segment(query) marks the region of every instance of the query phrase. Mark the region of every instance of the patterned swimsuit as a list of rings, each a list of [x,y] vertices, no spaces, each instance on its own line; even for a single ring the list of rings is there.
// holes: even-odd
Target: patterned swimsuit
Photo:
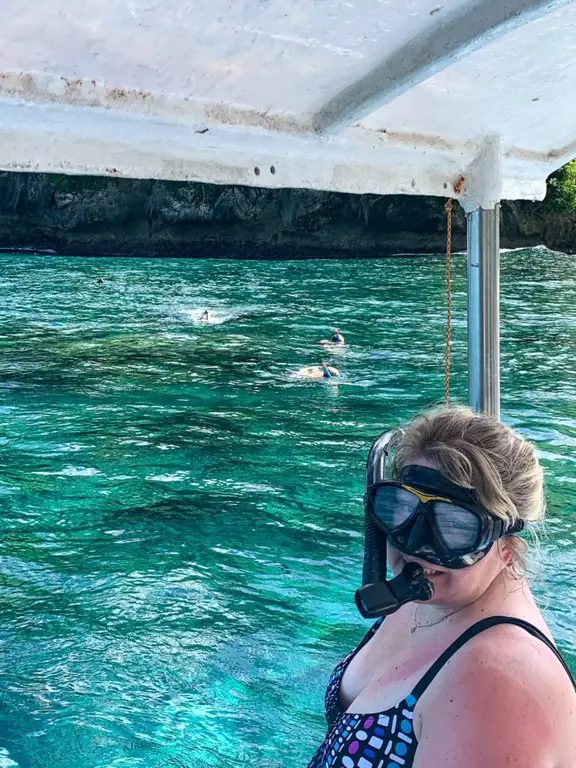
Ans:
[[[339,662],[330,678],[325,699],[325,712],[328,723],[328,731],[325,739],[306,768],[412,768],[418,743],[413,728],[414,709],[418,701],[433,680],[450,658],[470,639],[486,629],[499,624],[511,624],[521,627],[546,644],[561,662],[576,688],[576,684],[566,664],[556,648],[545,635],[532,625],[522,620],[504,616],[494,616],[477,622],[456,639],[428,670],[407,697],[394,707],[379,713],[365,714],[348,713],[342,710],[339,697],[341,679],[352,659],[374,635],[382,623],[382,618],[374,624],[358,646]]]

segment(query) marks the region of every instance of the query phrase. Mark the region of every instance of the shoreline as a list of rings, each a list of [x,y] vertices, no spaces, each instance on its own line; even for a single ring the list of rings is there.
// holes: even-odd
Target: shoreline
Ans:
[[[444,199],[403,196],[356,195],[297,189],[275,189],[98,177],[76,177],[51,174],[0,172],[0,250],[65,256],[285,260],[322,259],[410,258],[446,252]],[[503,250],[542,246],[565,253],[576,253],[576,211],[560,212],[545,202],[510,201],[502,203],[500,240]],[[460,205],[453,207],[453,252],[466,250],[466,219]]]
[[[353,259],[420,259],[429,256],[445,255],[445,241],[438,242],[426,250],[412,251],[378,248],[353,251],[341,251],[327,246],[323,248],[304,246],[257,243],[234,244],[220,243],[192,243],[181,245],[166,244],[163,248],[157,245],[137,244],[124,248],[111,243],[108,248],[103,249],[96,239],[89,242],[72,241],[68,244],[44,243],[20,245],[3,242],[0,246],[0,254],[20,254],[53,257],[109,258],[196,259],[265,261],[331,260],[342,261]],[[543,243],[523,243],[512,246],[502,244],[500,251],[504,253],[539,247],[551,249]],[[453,240],[456,247],[452,252],[452,257],[466,257],[466,251],[462,244]]]

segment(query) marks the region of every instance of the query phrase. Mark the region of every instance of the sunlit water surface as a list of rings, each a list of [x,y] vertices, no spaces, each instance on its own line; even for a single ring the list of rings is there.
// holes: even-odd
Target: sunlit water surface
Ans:
[[[304,765],[323,734],[322,693],[331,667],[366,629],[351,600],[360,577],[363,467],[370,440],[382,429],[443,398],[445,310],[444,272],[442,258],[348,261],[268,262],[92,259],[5,255],[0,258],[0,410],[2,417],[0,492],[1,515],[0,560],[0,768],[197,768],[201,766],[279,768]],[[502,255],[502,378],[504,419],[536,442],[546,470],[550,535],[542,546],[544,566],[535,588],[561,648],[575,668],[576,558],[576,262],[570,257],[539,249]],[[454,270],[453,396],[465,402],[465,261],[456,256]],[[306,382],[289,376],[301,366],[324,359],[342,370],[342,383]],[[344,350],[323,351],[318,342],[337,324],[350,343]],[[215,324],[203,327],[196,321],[205,307],[213,313]]]

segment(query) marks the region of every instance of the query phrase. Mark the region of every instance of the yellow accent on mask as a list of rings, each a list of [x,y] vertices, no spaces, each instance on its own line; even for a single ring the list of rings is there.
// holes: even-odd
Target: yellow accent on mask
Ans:
[[[426,503],[430,501],[442,501],[450,503],[455,503],[451,499],[435,495],[429,495],[425,494],[410,486],[402,484],[402,487],[417,496],[422,503]]]

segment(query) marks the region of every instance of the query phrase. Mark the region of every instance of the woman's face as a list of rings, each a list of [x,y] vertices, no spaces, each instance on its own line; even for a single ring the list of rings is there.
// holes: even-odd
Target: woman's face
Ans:
[[[390,544],[388,544],[388,561],[394,575],[399,574],[408,562],[415,562],[423,567],[427,571],[426,576],[434,585],[434,595],[432,599],[426,602],[430,604],[456,607],[468,604],[479,598],[492,584],[505,568],[510,558],[511,554],[500,539],[494,543],[485,556],[474,564],[460,569],[451,569],[429,563],[423,559],[402,553]],[[409,463],[432,468],[438,470],[438,466],[423,456]]]

